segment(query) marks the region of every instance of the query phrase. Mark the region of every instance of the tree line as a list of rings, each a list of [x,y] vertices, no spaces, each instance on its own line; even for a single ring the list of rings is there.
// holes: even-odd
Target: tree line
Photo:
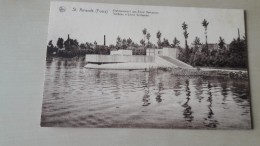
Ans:
[[[245,36],[244,35],[241,39],[238,31],[238,37],[233,39],[230,44],[226,44],[224,39],[220,36],[217,44],[217,48],[215,48],[209,47],[209,45],[207,41],[208,38],[207,31],[209,23],[205,18],[202,22],[202,26],[204,27],[205,40],[204,44],[200,42],[200,38],[196,36],[192,44],[191,48],[188,44],[187,40],[189,36],[188,29],[188,25],[184,22],[183,21],[182,27],[183,31],[183,35],[185,39],[185,47],[183,48],[179,47],[179,52],[178,59],[193,66],[210,67],[220,67],[241,68],[247,68],[247,41]]]
[[[178,59],[193,66],[210,67],[222,67],[243,68],[247,68],[247,49],[246,38],[245,36],[241,38],[240,37],[234,38],[232,42],[226,45],[224,38],[220,36],[217,44],[213,44],[218,47],[216,48],[212,47],[212,44],[208,44],[208,35],[207,31],[208,29],[209,23],[205,18],[201,24],[204,29],[205,43],[201,42],[199,37],[195,37],[193,42],[189,46],[188,40],[189,36],[188,29],[188,24],[185,22],[182,23],[181,27],[183,31],[183,36],[185,40],[184,48],[180,46],[180,41],[175,36],[171,43],[165,38],[162,39],[162,34],[159,30],[155,35],[157,39],[157,44],[154,44],[150,41],[151,35],[145,27],[142,31],[143,37],[139,43],[134,42],[131,38],[121,38],[119,35],[116,39],[115,45],[112,44],[108,46],[102,45],[98,45],[95,40],[94,43],[88,42],[84,43],[80,43],[75,39],[71,39],[68,34],[67,41],[62,38],[59,38],[54,46],[52,40],[50,40],[47,46],[47,55],[50,56],[73,57],[78,56],[83,56],[87,54],[110,54],[110,50],[129,49],[133,50],[133,55],[146,55],[146,49],[161,49],[165,47],[174,48],[178,48]]]

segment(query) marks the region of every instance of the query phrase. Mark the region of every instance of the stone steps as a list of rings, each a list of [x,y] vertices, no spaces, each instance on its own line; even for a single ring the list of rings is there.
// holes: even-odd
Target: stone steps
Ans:
[[[158,56],[165,60],[175,65],[176,66],[180,67],[181,68],[191,68],[193,67],[183,62],[173,58],[166,56]]]

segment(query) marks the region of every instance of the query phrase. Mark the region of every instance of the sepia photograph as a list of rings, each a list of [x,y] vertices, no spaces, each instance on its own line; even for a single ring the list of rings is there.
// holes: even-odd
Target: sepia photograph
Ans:
[[[48,36],[46,43],[46,59],[41,122],[41,127],[76,127],[99,128],[133,128],[194,129],[252,129],[250,91],[249,84],[247,39],[245,25],[245,11],[241,9],[226,9],[204,8],[133,5],[69,2],[51,2],[49,17]]]

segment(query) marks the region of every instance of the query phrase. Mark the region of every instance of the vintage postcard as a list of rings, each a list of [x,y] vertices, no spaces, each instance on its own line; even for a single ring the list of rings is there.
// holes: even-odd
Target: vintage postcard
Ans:
[[[132,5],[107,4],[68,2],[51,2],[49,18],[48,35],[46,46],[46,65],[41,122],[42,127],[88,127],[99,128],[103,127],[122,128],[165,128],[170,129],[174,128],[197,129],[252,129],[247,49],[247,41],[245,27],[244,10],[234,9],[219,9],[172,7]]]

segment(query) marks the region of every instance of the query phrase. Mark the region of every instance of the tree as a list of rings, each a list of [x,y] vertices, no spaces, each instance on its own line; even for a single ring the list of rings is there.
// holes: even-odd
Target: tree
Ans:
[[[138,44],[133,42],[132,45],[134,48],[138,48],[140,46]]]
[[[148,42],[149,44],[149,42],[151,35],[150,33],[147,33],[146,37]]]
[[[60,50],[61,49],[64,47],[64,42],[63,38],[58,38],[57,42],[57,46]]]
[[[117,50],[121,49],[122,45],[122,40],[120,36],[118,36],[117,39],[116,44],[116,48]]]
[[[164,38],[162,43],[161,46],[164,47],[170,47],[170,43],[169,43],[168,39],[166,39]]]
[[[229,51],[230,54],[229,59],[230,59],[229,64],[232,68],[233,67],[246,68],[247,66],[247,57],[246,48],[247,50],[246,42],[246,38],[243,39],[237,38],[238,39],[234,39],[230,44]]]
[[[205,18],[202,22],[202,26],[203,26],[205,30],[204,35],[205,33],[205,43],[208,48],[207,37],[207,28],[209,23]]]
[[[93,47],[92,45],[91,47],[91,43],[87,42],[86,41],[85,45],[87,49],[89,49]]]
[[[188,49],[188,45],[187,41],[189,33],[187,32],[188,26],[185,22],[183,22],[182,27],[184,31],[183,34],[184,34],[185,42],[185,48]]]
[[[54,48],[54,45],[52,44],[52,40],[50,40],[47,47]]]
[[[50,40],[47,46],[47,55],[51,55],[55,52],[57,52],[57,48],[55,47],[54,46],[52,42],[52,40]]]
[[[132,45],[133,41],[132,42],[131,38],[129,38],[125,41],[127,42],[127,46],[130,47]]]
[[[173,44],[172,45],[174,48],[179,46],[180,42],[176,37],[175,37],[173,41]]]
[[[200,44],[201,46],[200,40],[201,39],[196,36],[193,42],[194,45],[196,49],[197,49]]]
[[[221,37],[219,37],[219,41],[218,45],[220,49],[223,49],[225,44],[225,40]]]
[[[116,47],[112,44],[110,44],[109,47],[110,50],[112,50]]]
[[[81,48],[79,49],[87,49],[86,45],[82,43],[81,43],[79,47]]]
[[[93,54],[94,52],[93,44],[88,42],[86,42],[85,45],[87,52],[87,54]]]
[[[157,44],[159,49],[160,47],[161,49],[161,35],[162,35],[160,31],[158,31],[156,35],[156,36],[158,40]]]
[[[145,41],[146,40],[142,39],[141,38],[140,43],[142,46],[145,46]]]
[[[73,39],[69,38],[69,37],[68,35],[68,39],[63,43],[66,51],[71,51],[80,49],[79,48],[79,44],[77,40],[78,39]]]
[[[198,56],[200,51],[198,49],[201,44],[200,42],[200,38],[196,36],[193,42],[194,47],[191,47],[189,50],[189,54],[188,52],[189,58],[189,62],[191,65],[195,65],[197,64],[196,61],[198,61],[200,58],[200,56]]]
[[[183,50],[181,50],[181,55],[182,61],[186,62],[187,63],[188,63],[189,57],[189,47],[187,41],[189,34],[187,31],[188,27],[188,26],[184,21],[182,24],[182,29],[184,30],[183,34],[185,39],[185,49]]]
[[[151,36],[150,33],[147,33],[146,37],[148,41],[148,44],[147,42],[149,49],[149,57],[150,55],[150,49],[149,44],[149,40]]]
[[[90,41],[90,43],[85,43],[88,45],[86,46],[90,46],[88,47],[93,49],[94,47],[94,46]]]
[[[124,39],[122,41],[122,49],[126,49],[127,47],[127,41],[128,40]]]
[[[78,41],[76,40],[78,39],[74,39],[73,41],[73,45],[76,47],[80,46],[79,45]]]
[[[94,45],[97,46],[98,45],[96,41],[94,41]]]
[[[144,44],[145,42],[147,32],[147,29],[145,27],[142,31],[144,36]]]

